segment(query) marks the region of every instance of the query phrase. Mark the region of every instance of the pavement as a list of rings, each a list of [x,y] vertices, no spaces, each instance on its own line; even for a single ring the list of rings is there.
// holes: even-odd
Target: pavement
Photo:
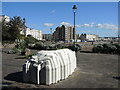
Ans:
[[[77,68],[76,68],[74,73],[71,75],[65,80],[63,80],[55,84],[52,84],[48,86],[46,85],[38,85],[30,83],[24,83],[22,79],[22,65],[24,64],[25,60],[23,57],[23,56],[15,54],[8,54],[4,52],[2,54],[2,85],[3,89],[10,88],[17,88],[15,87],[22,89],[29,88],[27,89],[34,88],[38,88],[36,89],[45,88],[118,88],[118,83],[119,79],[113,77],[117,77],[118,75],[118,55],[114,54],[105,54],[89,53],[79,52],[76,54],[77,60]],[[34,52],[36,52],[35,50]]]

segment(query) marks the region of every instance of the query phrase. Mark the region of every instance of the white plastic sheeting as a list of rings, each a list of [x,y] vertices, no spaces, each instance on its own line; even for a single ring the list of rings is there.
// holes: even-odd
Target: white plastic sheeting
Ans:
[[[32,56],[32,58],[27,60],[23,66],[23,78],[24,82],[28,82],[38,84],[44,84],[49,85],[53,83],[56,83],[61,80],[65,79],[74,72],[74,71],[76,67],[76,57],[75,52],[68,49],[62,49],[58,50],[44,51],[39,51],[36,55]]]

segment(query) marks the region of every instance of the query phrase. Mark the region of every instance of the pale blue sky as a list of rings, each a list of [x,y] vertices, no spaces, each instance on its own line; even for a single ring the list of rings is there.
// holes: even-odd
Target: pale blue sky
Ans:
[[[77,29],[76,27],[76,32],[79,34],[83,33],[92,34],[96,34],[100,36],[108,36],[112,37],[117,36],[118,28],[117,26],[118,22],[118,3],[116,2],[15,2],[3,2],[2,5],[3,14],[11,17],[12,18],[14,16],[21,16],[22,18],[26,18],[26,24],[28,27],[40,30],[42,30],[43,33],[50,33],[50,30],[48,29],[52,28],[54,31],[56,27],[62,25],[60,24],[73,25],[73,12],[72,7],[74,4],[77,5],[76,21]]]

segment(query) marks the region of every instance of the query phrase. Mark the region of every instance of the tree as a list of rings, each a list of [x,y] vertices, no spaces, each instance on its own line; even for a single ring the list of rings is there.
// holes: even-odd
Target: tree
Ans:
[[[26,28],[25,23],[25,18],[21,19],[21,17],[17,16],[13,17],[12,20],[11,18],[9,22],[6,22],[4,17],[2,20],[2,40],[4,41],[8,40],[11,41],[15,41],[16,39],[20,39],[21,35],[20,36],[20,31]]]
[[[16,16],[10,20],[9,25],[10,25],[9,32],[11,36],[11,40],[14,41],[15,41],[15,40],[20,38],[20,32],[24,27],[25,29],[25,18],[23,19],[20,18],[22,17]]]
[[[2,22],[2,40],[6,40],[6,41],[10,39],[11,37],[10,33],[9,32],[9,22],[5,22],[5,18],[3,18],[1,24]]]

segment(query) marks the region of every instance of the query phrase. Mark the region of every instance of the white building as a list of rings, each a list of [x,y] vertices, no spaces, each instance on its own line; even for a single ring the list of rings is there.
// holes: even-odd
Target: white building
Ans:
[[[1,22],[4,18],[5,20],[6,23],[10,21],[10,17],[5,15],[0,15],[0,20]]]
[[[89,41],[96,41],[98,39],[98,35],[93,34],[90,34],[86,35],[86,40]]]
[[[39,40],[42,40],[42,32],[39,30],[27,28],[23,30],[20,32],[20,33],[26,36],[29,35],[31,35],[35,38]]]
[[[52,34],[42,34],[42,39],[47,40],[52,40]]]
[[[86,41],[94,41],[98,40],[98,35],[92,34],[81,34],[80,39]]]

